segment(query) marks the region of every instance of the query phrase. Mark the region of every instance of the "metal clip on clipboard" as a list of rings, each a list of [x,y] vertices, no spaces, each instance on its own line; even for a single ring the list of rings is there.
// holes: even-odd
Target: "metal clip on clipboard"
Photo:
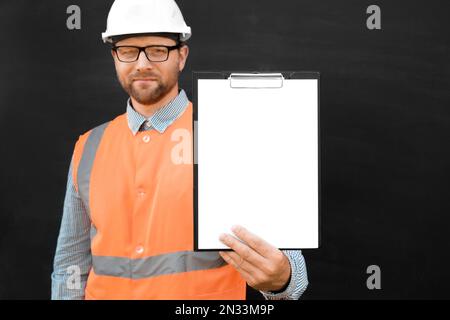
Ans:
[[[229,79],[230,87],[233,88],[259,88],[263,89],[272,88],[283,88],[284,76],[280,73],[231,73],[228,79]]]

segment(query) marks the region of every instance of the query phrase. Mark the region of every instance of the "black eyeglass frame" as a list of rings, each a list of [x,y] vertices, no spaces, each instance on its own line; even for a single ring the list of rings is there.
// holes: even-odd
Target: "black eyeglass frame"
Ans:
[[[132,63],[137,61],[138,60],[141,53],[143,51],[148,61],[153,62],[163,62],[168,60],[171,51],[175,49],[177,49],[183,46],[182,42],[177,44],[173,46],[161,45],[151,45],[143,47],[127,45],[118,46],[112,45],[112,49],[116,54],[117,57],[120,62],[127,63]],[[168,50],[167,55],[165,60],[161,60],[155,61],[152,60],[147,56],[146,49],[152,47],[164,47]],[[119,58],[119,54],[117,53],[117,49],[122,48],[120,47],[135,48],[139,50],[135,60],[131,61],[124,61]]]

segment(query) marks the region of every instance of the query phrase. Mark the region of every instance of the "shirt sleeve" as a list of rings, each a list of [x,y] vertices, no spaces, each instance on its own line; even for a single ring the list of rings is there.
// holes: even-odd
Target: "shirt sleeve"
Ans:
[[[83,300],[85,295],[84,292],[88,276],[92,263],[92,259],[90,245],[90,227],[91,225],[89,216],[73,182],[72,175],[73,158],[72,158],[69,169],[62,219],[54,258],[53,269],[51,276],[51,300]]]
[[[290,263],[291,269],[291,276],[290,281],[288,285],[284,291],[279,293],[273,293],[269,291],[260,291],[263,295],[266,300],[298,300],[307,288],[308,284],[307,270],[306,269],[305,260],[300,250],[283,250],[283,252],[288,258]]]

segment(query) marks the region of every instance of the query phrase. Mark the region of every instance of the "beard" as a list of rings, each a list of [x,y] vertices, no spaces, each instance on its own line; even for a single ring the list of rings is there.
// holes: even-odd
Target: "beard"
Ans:
[[[169,74],[167,81],[163,81],[160,77],[156,75],[151,72],[139,72],[133,73],[124,79],[118,76],[119,81],[124,90],[132,97],[138,102],[144,105],[148,105],[156,103],[165,97],[173,88],[176,84],[178,80],[178,68]],[[147,83],[136,83],[134,79],[139,79],[142,78],[154,78],[157,80]]]

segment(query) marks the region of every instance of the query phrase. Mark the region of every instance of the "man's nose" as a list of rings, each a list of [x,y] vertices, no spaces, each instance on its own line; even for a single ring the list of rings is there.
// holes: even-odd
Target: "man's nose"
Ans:
[[[139,69],[149,69],[153,68],[152,62],[151,62],[148,60],[144,51],[141,51],[139,54],[138,59],[136,62],[136,67]]]

